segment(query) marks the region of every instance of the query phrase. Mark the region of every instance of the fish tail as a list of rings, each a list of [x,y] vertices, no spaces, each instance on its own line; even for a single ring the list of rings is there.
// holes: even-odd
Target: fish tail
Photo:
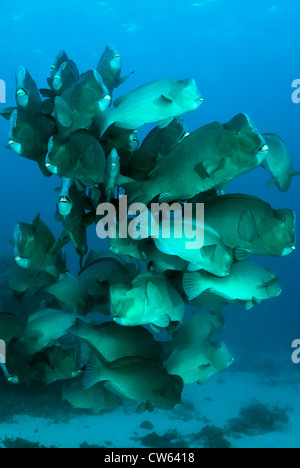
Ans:
[[[93,354],[87,364],[85,372],[84,371],[83,385],[85,389],[89,389],[98,383],[105,380],[105,371],[107,368],[107,364],[103,357],[100,357],[100,353],[99,355]]]
[[[103,112],[95,117],[93,126],[92,127],[96,129],[98,134],[99,134],[99,138],[103,138],[102,137],[106,132],[110,126],[114,123],[111,119],[110,117],[110,113],[106,112]]]
[[[190,302],[191,301],[195,299],[208,289],[201,272],[193,272],[191,273],[185,273],[183,277],[183,284],[184,290]]]

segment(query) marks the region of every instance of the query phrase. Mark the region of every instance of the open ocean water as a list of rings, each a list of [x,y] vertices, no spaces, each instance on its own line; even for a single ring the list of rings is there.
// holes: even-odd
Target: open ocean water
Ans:
[[[248,2],[233,0],[143,0],[109,0],[15,1],[1,0],[1,15],[0,78],[6,85],[6,103],[0,103],[0,111],[15,104],[15,73],[20,64],[27,68],[39,88],[47,88],[49,69],[59,51],[63,49],[76,63],[81,73],[95,69],[107,43],[115,43],[122,56],[122,76],[134,72],[124,84],[114,91],[114,98],[124,95],[146,83],[165,78],[181,79],[194,78],[205,102],[199,109],[184,116],[185,123],[190,132],[212,122],[227,122],[239,113],[249,113],[261,133],[276,133],[287,145],[295,170],[300,170],[299,147],[300,105],[292,101],[292,83],[300,77],[298,54],[300,43],[298,29],[300,6],[297,0],[255,0]],[[224,341],[234,358],[232,365],[200,386],[196,384],[185,384],[181,404],[170,410],[157,409],[149,413],[136,414],[137,404],[127,399],[115,410],[95,415],[90,411],[74,408],[61,398],[65,382],[59,381],[49,386],[30,380],[19,385],[7,381],[4,375],[0,374],[0,447],[40,446],[57,447],[155,448],[213,448],[300,447],[299,418],[300,365],[292,361],[292,342],[300,338],[299,253],[297,248],[291,255],[280,258],[253,256],[252,260],[272,269],[279,279],[282,290],[281,297],[260,303],[249,312],[231,305],[224,310],[225,326],[218,339]],[[13,264],[13,248],[10,243],[15,225],[20,222],[31,223],[38,213],[58,239],[63,227],[54,219],[58,195],[55,189],[61,184],[57,176],[45,178],[35,163],[7,149],[8,121],[0,120],[0,195],[1,199],[0,264],[0,298],[1,312],[9,312],[25,318],[39,309],[44,293],[15,298],[8,286],[8,272]],[[294,177],[288,191],[284,193],[266,186],[271,177],[263,168],[259,167],[230,182],[226,193],[241,193],[261,198],[275,209],[290,208],[298,215],[300,177]],[[107,249],[107,244],[97,238],[95,224],[88,228],[88,249],[97,251]],[[79,259],[72,246],[67,245],[65,249],[69,271],[76,276],[79,269]],[[154,125],[147,125],[137,129],[140,143]],[[299,228],[299,216],[296,223],[296,233]]]

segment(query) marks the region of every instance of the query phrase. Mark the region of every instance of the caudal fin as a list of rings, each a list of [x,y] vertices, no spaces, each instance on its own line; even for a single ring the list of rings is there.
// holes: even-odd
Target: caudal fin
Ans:
[[[100,358],[100,355],[93,354],[87,364],[85,372],[84,371],[83,385],[85,389],[89,389],[101,381],[105,380],[104,373],[105,375],[106,364],[104,358]]]
[[[195,272],[191,273],[185,273],[183,277],[183,284],[184,290],[190,302],[191,301],[195,299],[208,289],[206,283],[203,279],[203,276],[201,272]]]
[[[95,117],[92,126],[92,130],[97,132],[99,138],[101,139],[108,129],[114,122],[111,121],[110,114],[109,112],[103,112],[101,113]]]

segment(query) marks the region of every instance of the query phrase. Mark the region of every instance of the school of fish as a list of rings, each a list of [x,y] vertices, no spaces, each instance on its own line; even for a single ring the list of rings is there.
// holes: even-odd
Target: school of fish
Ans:
[[[39,89],[26,67],[20,66],[16,73],[16,105],[0,112],[9,123],[8,148],[20,156],[37,163],[43,176],[59,178],[55,220],[61,224],[62,234],[57,240],[38,214],[33,213],[32,225],[21,221],[14,228],[12,243],[15,265],[9,272],[10,292],[20,298],[43,292],[45,298],[39,309],[29,310],[26,316],[5,311],[0,311],[0,337],[7,345],[7,360],[1,366],[6,378],[11,384],[28,385],[33,381],[48,385],[61,381],[62,398],[74,407],[98,413],[119,407],[127,399],[135,402],[138,411],[170,410],[181,402],[184,385],[193,383],[204,384],[211,376],[228,368],[234,360],[226,345],[213,338],[224,329],[223,309],[229,304],[248,310],[265,300],[276,299],[283,292],[276,274],[250,258],[256,256],[282,257],[293,253],[296,247],[295,212],[284,207],[275,207],[252,195],[228,193],[230,181],[261,166],[271,173],[270,185],[284,192],[290,188],[292,177],[300,174],[294,170],[288,149],[278,134],[260,133],[249,114],[241,113],[224,123],[214,122],[190,132],[181,118],[184,114],[200,109],[204,99],[193,78],[161,79],[141,86],[113,101],[113,94],[133,73],[122,76],[122,58],[116,47],[109,43],[95,69],[82,73],[64,51],[60,52],[51,66],[47,89]],[[161,220],[157,222],[158,235],[153,237],[151,230],[142,238],[123,237],[118,223],[108,251],[90,251],[88,245],[87,229],[101,221],[97,208],[101,203],[110,203],[117,208],[115,219],[119,220],[118,201],[121,194],[126,194],[130,203],[142,203],[150,210],[151,202],[188,204],[204,203],[204,241],[202,247],[186,249],[186,238],[178,239],[173,228],[168,238],[162,235]],[[81,261],[78,275],[69,273],[63,246],[72,244]],[[138,131],[146,124],[156,124],[140,145]],[[193,218],[182,220],[194,225],[197,221]]]

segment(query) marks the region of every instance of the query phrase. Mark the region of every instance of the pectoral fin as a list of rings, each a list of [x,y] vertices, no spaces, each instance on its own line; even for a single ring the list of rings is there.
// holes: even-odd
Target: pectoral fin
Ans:
[[[157,327],[160,328],[167,328],[170,324],[170,317],[168,315],[164,315],[154,320],[152,323],[153,324]]]
[[[69,128],[71,127],[73,123],[72,116],[72,112],[70,108],[66,102],[60,97],[56,97],[55,102],[55,110],[58,122],[62,127]]]
[[[163,308],[162,307],[164,303],[164,298],[158,286],[151,281],[148,281],[147,285],[146,285],[147,305],[148,307],[152,300],[152,304],[154,302],[157,309]],[[152,322],[154,323],[159,326],[160,326],[157,321]]]
[[[217,159],[209,159],[203,162],[203,165],[208,175],[210,176],[214,175],[217,171],[222,169],[223,168],[225,164],[225,160],[224,159],[220,160],[216,158]]]
[[[216,250],[217,246],[216,244],[214,245],[206,246],[201,249],[201,253],[203,257],[204,258],[208,258],[212,260],[214,257]]]
[[[237,247],[234,251],[234,255],[236,260],[241,261],[246,260],[250,255],[251,257],[252,253],[250,250],[244,249],[240,247]]]
[[[209,175],[203,163],[200,163],[195,166],[194,170],[203,180],[209,177]]]
[[[129,74],[125,76],[121,77],[120,78],[118,83],[118,87],[126,82],[130,77],[131,76],[133,76],[131,75],[135,73],[134,71]]]
[[[259,237],[257,232],[255,220],[252,214],[249,210],[245,211],[244,211],[240,219],[238,230],[238,232],[240,239],[246,242],[252,242],[257,239]]]
[[[165,95],[160,95],[159,98],[154,101],[154,104],[159,107],[164,108],[165,108],[173,104],[174,103],[173,99],[169,96]],[[172,117],[171,122],[173,119]]]

